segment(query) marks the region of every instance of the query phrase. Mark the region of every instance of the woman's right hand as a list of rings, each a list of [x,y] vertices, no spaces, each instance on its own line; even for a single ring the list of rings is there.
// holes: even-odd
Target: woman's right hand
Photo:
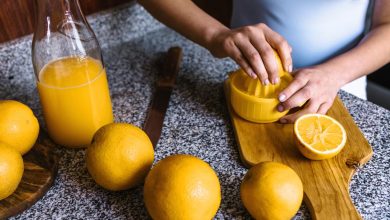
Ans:
[[[207,47],[214,56],[220,58],[229,57],[233,59],[247,74],[253,78],[259,78],[264,85],[271,83],[274,84],[278,83],[280,80],[278,76],[278,69],[273,48],[277,51],[281,59],[284,69],[290,73],[292,70],[292,60],[291,55],[292,49],[284,38],[261,22],[260,24],[238,28],[233,30],[227,29],[217,32],[210,38],[209,46]]]

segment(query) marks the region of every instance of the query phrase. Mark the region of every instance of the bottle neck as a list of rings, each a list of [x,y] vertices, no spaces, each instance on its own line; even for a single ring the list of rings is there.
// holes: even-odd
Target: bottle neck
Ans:
[[[65,57],[74,56],[84,57],[88,56],[98,60],[102,60],[99,44],[93,32],[81,11],[78,0],[35,0],[36,22],[32,44],[32,59],[36,75],[44,66],[44,65],[54,60]]]
[[[85,23],[85,18],[81,10],[80,5],[78,0],[34,0],[35,16],[35,27],[34,34],[45,35],[49,32],[55,32],[62,27],[64,23],[71,23],[80,22]],[[38,33],[43,31],[45,33]]]

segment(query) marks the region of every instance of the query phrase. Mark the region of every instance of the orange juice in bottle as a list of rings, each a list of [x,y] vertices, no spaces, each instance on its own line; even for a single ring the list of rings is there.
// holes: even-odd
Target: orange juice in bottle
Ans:
[[[40,72],[37,84],[45,120],[50,137],[57,143],[66,146],[72,147],[85,145],[90,143],[95,132],[103,125],[113,122],[113,116],[106,74],[101,62],[89,57],[65,57],[51,62],[45,65]]]
[[[36,12],[36,19],[32,47],[32,60],[45,123],[49,135],[56,144],[69,147],[85,147],[90,143],[95,132],[104,125],[113,122],[113,116],[108,84],[100,47],[95,35],[81,11],[78,0],[41,0],[34,1]]]

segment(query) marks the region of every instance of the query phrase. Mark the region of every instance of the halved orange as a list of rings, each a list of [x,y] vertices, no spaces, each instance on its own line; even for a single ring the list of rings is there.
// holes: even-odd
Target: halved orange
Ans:
[[[307,114],[300,117],[295,121],[294,128],[294,133],[299,151],[306,157],[313,160],[320,160],[327,159],[331,158],[335,156],[342,150],[345,145],[347,138],[346,132],[342,125],[338,121],[331,117],[326,115],[318,114]]]

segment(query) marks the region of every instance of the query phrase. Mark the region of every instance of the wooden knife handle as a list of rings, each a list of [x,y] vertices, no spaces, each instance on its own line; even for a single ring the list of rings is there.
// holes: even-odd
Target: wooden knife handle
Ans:
[[[169,103],[169,99],[179,70],[182,54],[182,51],[180,47],[173,47],[168,50],[168,52],[162,69],[159,73],[158,79],[156,84],[157,86],[152,99],[151,105],[150,105],[144,126],[144,130],[149,137],[154,147],[156,146],[160,137],[164,119],[167,108]]]
[[[179,47],[172,47],[168,50],[162,69],[163,70],[159,72],[159,77],[157,83],[157,87],[173,87],[175,83],[176,77],[178,73],[181,61],[182,55],[182,49]]]

